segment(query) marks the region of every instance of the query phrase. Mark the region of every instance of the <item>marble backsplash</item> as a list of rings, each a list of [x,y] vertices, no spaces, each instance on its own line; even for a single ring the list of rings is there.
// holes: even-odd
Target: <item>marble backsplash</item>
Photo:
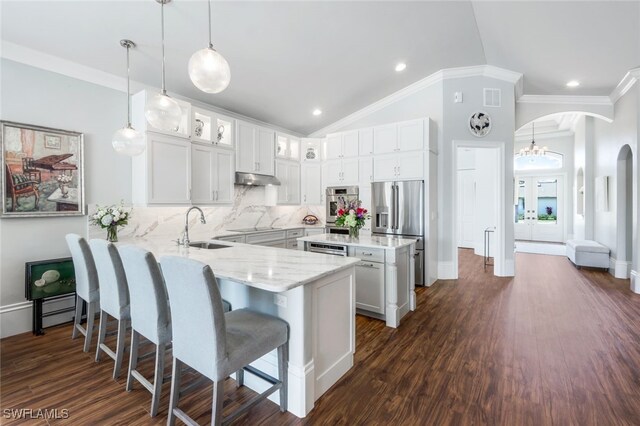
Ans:
[[[200,206],[205,214],[207,224],[201,224],[196,210],[190,214],[189,226],[190,238],[193,242],[198,239],[207,239],[220,234],[229,229],[233,229],[253,227],[284,227],[301,225],[304,217],[309,214],[315,215],[319,219],[319,223],[324,224],[325,205],[307,206],[265,206],[265,187],[235,186],[234,200],[231,205],[219,206]],[[154,238],[174,240],[180,237],[184,226],[185,214],[189,206],[176,206],[172,207],[133,207],[129,224],[118,229],[119,239],[140,238]],[[107,231],[93,225],[88,225],[88,238],[105,238]],[[96,205],[89,205],[89,219],[96,210]]]

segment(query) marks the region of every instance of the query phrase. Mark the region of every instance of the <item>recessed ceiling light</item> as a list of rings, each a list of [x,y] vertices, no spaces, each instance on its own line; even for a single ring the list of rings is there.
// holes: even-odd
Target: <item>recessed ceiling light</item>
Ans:
[[[580,82],[575,80],[570,80],[572,81],[567,82],[566,86],[571,88],[578,87],[580,84]]]
[[[322,110],[318,109],[314,109],[312,113],[314,116],[318,116],[322,114]]]
[[[406,69],[406,63],[401,62],[396,65],[395,70],[396,72],[400,72]]]

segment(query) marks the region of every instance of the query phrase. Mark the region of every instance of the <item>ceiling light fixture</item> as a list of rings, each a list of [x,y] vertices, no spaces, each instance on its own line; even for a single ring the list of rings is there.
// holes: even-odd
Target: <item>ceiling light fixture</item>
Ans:
[[[314,116],[318,116],[322,114],[322,110],[318,109],[314,109],[312,113]]]
[[[566,85],[567,87],[574,88],[579,86],[580,84],[580,82],[576,80],[572,80],[566,83]]]
[[[396,72],[400,72],[405,70],[407,66],[406,63],[401,63],[403,62],[396,64],[395,70]]]
[[[520,156],[544,156],[549,149],[545,146],[541,148],[538,147],[535,142],[535,124],[536,123],[532,122],[532,137],[531,146],[520,149]]]
[[[138,155],[144,152],[146,146],[144,136],[133,128],[131,124],[130,91],[130,77],[129,54],[130,48],[135,47],[135,43],[130,40],[124,39],[120,41],[120,45],[126,48],[127,54],[127,122],[126,126],[115,132],[112,138],[112,148],[118,153],[123,155],[134,156]]]
[[[177,131],[182,118],[182,112],[178,103],[173,99],[167,95],[165,84],[165,57],[164,34],[164,5],[172,0],[156,0],[161,6],[161,26],[162,48],[162,88],[161,92],[150,99],[145,108],[145,117],[152,126],[162,130],[171,131]]]
[[[192,82],[200,90],[207,93],[219,93],[226,89],[230,82],[230,68],[226,59],[213,48],[211,32],[212,23],[211,22],[211,0],[208,1],[209,23],[209,43],[208,47],[197,51],[191,57],[188,64],[188,72]]]

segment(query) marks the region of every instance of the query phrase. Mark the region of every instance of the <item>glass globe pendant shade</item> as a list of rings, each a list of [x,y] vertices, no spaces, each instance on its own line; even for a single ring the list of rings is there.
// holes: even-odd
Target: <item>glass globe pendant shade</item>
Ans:
[[[146,147],[144,136],[129,125],[128,125],[115,132],[112,138],[112,148],[119,154],[131,156],[136,156],[142,154]]]
[[[188,64],[188,70],[191,80],[196,87],[202,91],[208,93],[219,93],[226,89],[230,82],[230,68],[226,59],[213,48],[209,47],[197,51],[191,57]]]
[[[148,101],[145,110],[145,116],[148,122],[155,128],[167,131],[178,131],[182,116],[182,112],[180,107],[176,101],[164,93],[159,93]]]

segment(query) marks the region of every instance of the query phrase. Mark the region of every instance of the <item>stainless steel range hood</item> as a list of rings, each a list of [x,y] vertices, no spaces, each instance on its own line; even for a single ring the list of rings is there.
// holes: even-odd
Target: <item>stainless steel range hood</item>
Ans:
[[[267,175],[239,172],[235,172],[235,185],[260,186],[264,186],[273,185],[277,186],[281,185],[280,181],[276,177]]]

